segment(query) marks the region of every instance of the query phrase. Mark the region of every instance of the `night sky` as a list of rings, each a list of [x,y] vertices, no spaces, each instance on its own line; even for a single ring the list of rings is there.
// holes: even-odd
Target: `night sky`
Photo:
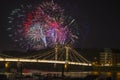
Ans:
[[[79,25],[80,25],[80,34],[81,34],[79,42],[78,47],[83,48],[120,48],[120,27],[119,18],[120,20],[119,14],[120,16],[119,9],[120,11],[118,2],[113,0],[113,1],[104,1],[98,0],[100,1],[94,0],[58,0],[54,0],[55,2],[63,8],[64,8],[67,13],[77,20]],[[5,50],[15,50],[19,49],[14,47],[16,44],[8,37],[8,33],[6,30],[8,26],[8,16],[10,15],[11,11],[18,7],[22,4],[24,4],[24,5],[29,3],[34,4],[36,4],[42,1],[40,0],[0,0],[0,51]]]

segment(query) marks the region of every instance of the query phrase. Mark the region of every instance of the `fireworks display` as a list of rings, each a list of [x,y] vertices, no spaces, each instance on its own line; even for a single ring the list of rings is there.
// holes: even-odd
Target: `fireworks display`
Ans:
[[[10,26],[6,29],[9,31],[9,37],[10,37],[23,48],[30,49],[41,49],[47,47],[53,47],[56,45],[54,44],[64,45],[68,42],[70,42],[72,45],[78,37],[77,35],[74,27],[78,27],[73,25],[75,24],[75,19],[73,19],[70,17],[65,15],[64,10],[57,4],[52,1],[49,2],[43,2],[40,4],[36,6],[29,5],[25,6],[21,5],[21,7],[12,11],[11,15],[10,13],[9,22]]]

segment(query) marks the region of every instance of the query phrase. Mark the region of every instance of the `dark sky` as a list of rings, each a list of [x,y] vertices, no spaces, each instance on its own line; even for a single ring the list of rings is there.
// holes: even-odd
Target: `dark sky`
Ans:
[[[80,25],[81,33],[81,37],[80,44],[79,42],[80,47],[85,48],[107,48],[105,47],[112,48],[120,48],[120,27],[119,18],[120,20],[119,14],[120,16],[119,9],[119,4],[117,1],[113,0],[113,1],[106,0],[100,1],[102,0],[53,0],[57,3],[63,8],[64,8],[66,12],[72,16],[77,20],[79,25]],[[15,50],[16,48],[12,47],[15,45],[12,41],[8,36],[6,29],[8,25],[8,20],[7,18],[11,12],[13,10],[21,4],[33,3],[35,4],[40,2],[42,0],[0,0],[0,36],[0,50],[11,50],[11,49]]]

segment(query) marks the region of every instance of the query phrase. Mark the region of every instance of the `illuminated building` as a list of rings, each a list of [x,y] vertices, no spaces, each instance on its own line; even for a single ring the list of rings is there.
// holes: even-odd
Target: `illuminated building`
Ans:
[[[115,53],[114,56],[114,63],[115,65],[119,65],[120,67],[120,53]]]
[[[100,54],[100,62],[101,66],[112,66],[113,64],[113,56],[112,52],[109,48],[105,48],[103,53],[102,51]]]

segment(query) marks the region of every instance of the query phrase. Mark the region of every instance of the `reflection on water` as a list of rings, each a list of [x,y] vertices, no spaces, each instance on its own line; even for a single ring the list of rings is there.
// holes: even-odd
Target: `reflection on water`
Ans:
[[[68,78],[69,78],[69,80],[75,79],[76,77],[76,80],[120,80],[120,72],[112,72],[114,73],[110,72],[97,72],[93,71],[95,72],[64,72],[64,76]],[[62,78],[63,76],[62,77],[61,72],[39,72],[41,73],[33,73],[35,74],[31,73],[25,73],[24,72],[23,76],[21,76],[22,78],[24,76],[24,78],[27,78],[25,76],[30,76],[28,77],[30,78],[34,78],[36,74],[38,75],[35,77],[46,78],[52,78],[52,80],[54,80],[54,78]],[[13,77],[13,74],[10,73],[9,75],[9,79],[11,80],[13,78],[17,79],[18,77],[21,77],[17,75],[15,73]],[[32,80],[39,80],[39,79],[31,79]],[[51,80],[49,79],[45,79],[46,80]],[[40,79],[41,80],[45,80],[44,79]],[[15,78],[16,75],[17,78]]]
[[[106,77],[112,77],[113,79],[114,80],[120,80],[120,72],[95,72],[95,71],[91,73],[94,75],[104,75]]]
[[[118,80],[120,80],[120,72],[118,72],[117,75]]]

